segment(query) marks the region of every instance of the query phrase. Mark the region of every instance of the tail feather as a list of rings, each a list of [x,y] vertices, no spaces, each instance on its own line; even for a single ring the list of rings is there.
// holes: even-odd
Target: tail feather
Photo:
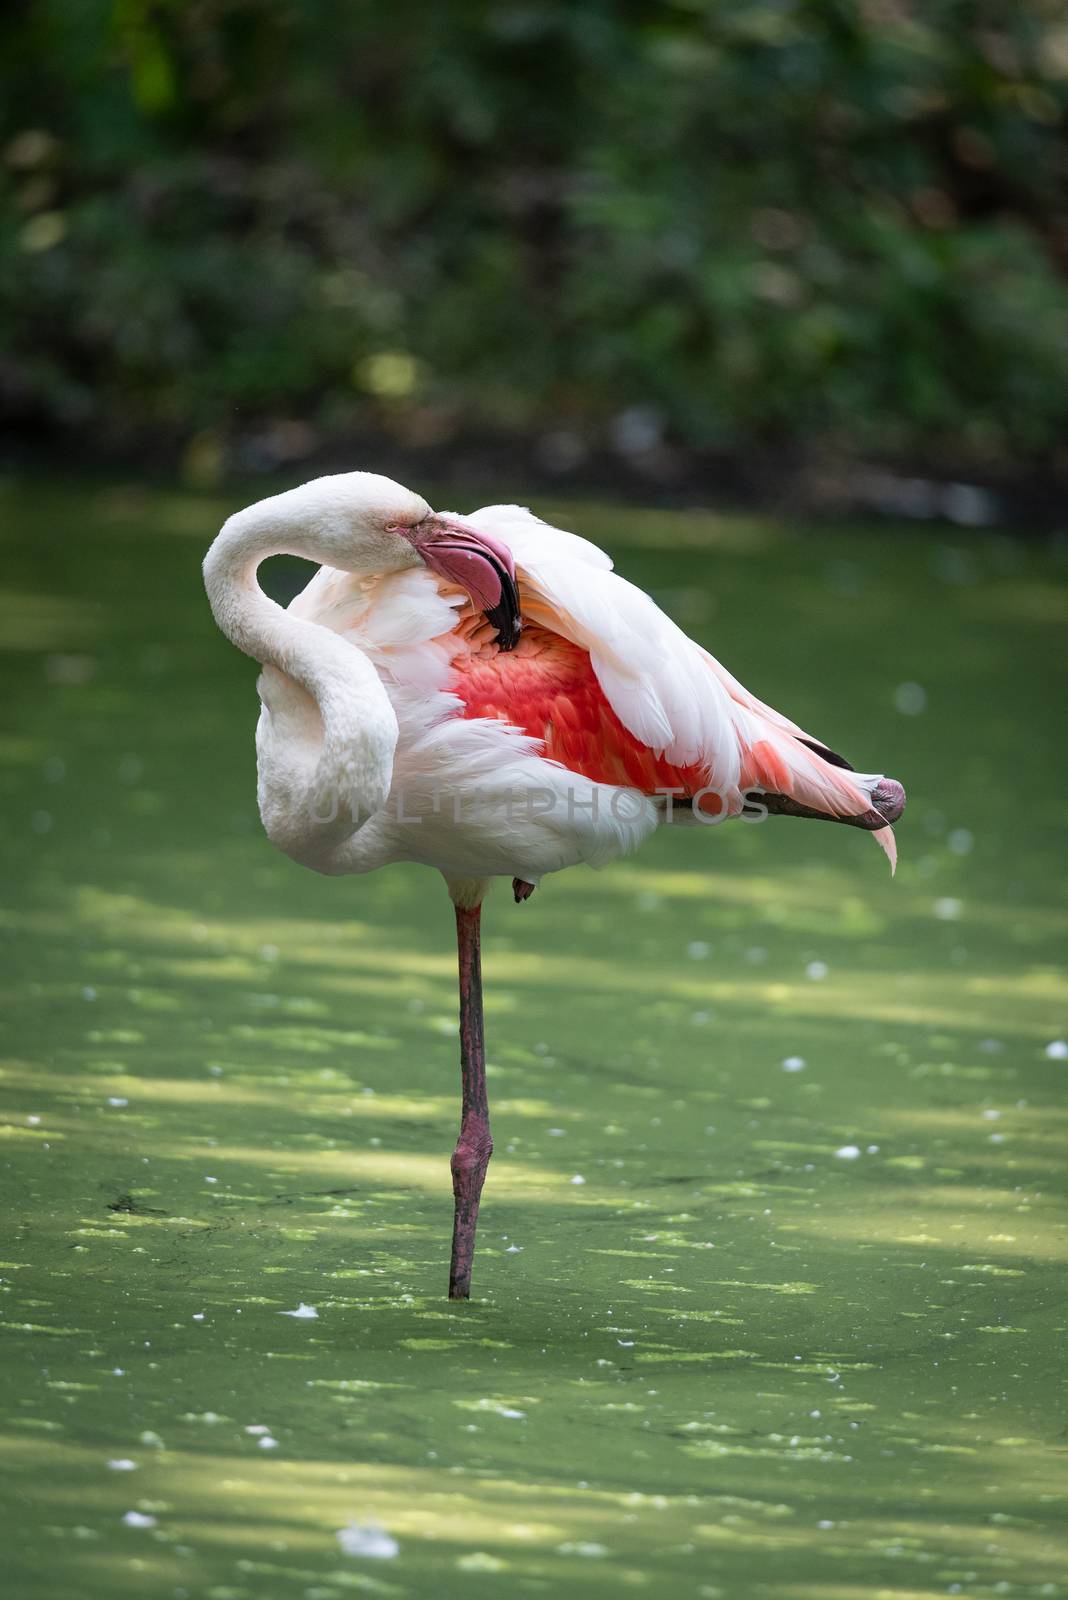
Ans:
[[[768,723],[758,714],[744,707],[737,707],[735,717],[742,757],[740,783],[743,788],[759,786],[788,795],[801,804],[842,818],[862,815],[872,809],[872,792],[881,779],[880,774],[862,774],[827,760],[807,742]]]
[[[896,840],[892,826],[888,825],[880,829],[872,831],[871,836],[885,853],[889,861],[892,878],[896,874],[897,854]]]
[[[757,702],[742,703],[732,695],[734,720],[742,756],[740,786],[764,789],[767,793],[786,797],[800,812],[860,825],[868,830],[889,859],[892,876],[896,870],[897,856],[896,841],[891,824],[904,805],[904,791],[880,774],[858,774],[843,758],[798,731]],[[895,804],[883,809],[888,798]],[[876,825],[885,815],[886,825]]]

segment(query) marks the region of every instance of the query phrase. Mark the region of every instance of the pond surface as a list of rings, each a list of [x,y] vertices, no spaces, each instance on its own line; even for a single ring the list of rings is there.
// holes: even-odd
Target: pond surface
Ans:
[[[260,836],[253,800],[254,669],[214,632],[199,585],[199,558],[232,502],[93,483],[64,490],[7,483],[3,494],[4,1024],[0,1402],[6,1592],[19,1600],[346,1600],[348,1596],[779,1597],[794,1600],[1067,1595],[1065,1357],[1065,990],[1063,646],[1068,574],[1055,557],[989,533],[927,537],[890,528],[789,533],[766,521],[570,508],[571,526],[600,540],[745,681],[864,767],[898,775],[911,791],[897,880],[863,834],[790,820],[661,835],[633,862],[551,878],[525,907],[497,892],[483,917],[494,1136],[471,1304],[445,1300],[458,1091],[451,908],[435,875],[415,868],[328,882],[287,863]]]

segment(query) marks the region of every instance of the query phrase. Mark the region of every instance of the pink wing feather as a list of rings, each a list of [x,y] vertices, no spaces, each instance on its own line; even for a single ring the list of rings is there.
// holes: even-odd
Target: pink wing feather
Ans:
[[[732,814],[742,809],[744,789],[760,786],[771,792],[785,793],[803,805],[841,817],[859,816],[872,808],[871,793],[883,775],[857,773],[823,758],[811,745],[826,748],[790,720],[755,697],[712,656],[686,636],[646,593],[613,572],[610,558],[589,542],[543,523],[522,507],[486,507],[467,518],[511,547],[519,574],[526,615],[588,652],[591,665],[610,707],[628,733],[673,767],[701,768],[708,786],[722,793]],[[896,845],[889,825],[872,833],[895,867]]]

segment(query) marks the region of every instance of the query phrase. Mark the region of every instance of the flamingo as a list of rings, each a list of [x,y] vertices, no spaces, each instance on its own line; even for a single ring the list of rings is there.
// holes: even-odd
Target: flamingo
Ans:
[[[469,1298],[480,1199],[492,1148],[485,1073],[480,934],[481,904],[493,879],[511,879],[516,902],[523,902],[547,875],[583,862],[596,866],[636,849],[658,826],[780,814],[832,820],[871,831],[895,867],[894,823],[905,807],[903,786],[881,775],[863,774],[746,690],[717,660],[690,639],[593,544],[514,505],[490,506],[466,516],[434,512],[423,497],[380,475],[352,472],[323,477],[255,503],[228,518],[204,559],[205,584],[215,620],[227,638],[261,665],[257,735],[258,803],[266,834],[287,856],[325,875],[364,873],[401,860],[422,863],[442,873],[455,910],[459,975],[461,1123],[451,1163],[455,1206],[448,1296]],[[279,553],[307,558],[319,568],[286,610],[269,600],[256,581],[259,564]]]

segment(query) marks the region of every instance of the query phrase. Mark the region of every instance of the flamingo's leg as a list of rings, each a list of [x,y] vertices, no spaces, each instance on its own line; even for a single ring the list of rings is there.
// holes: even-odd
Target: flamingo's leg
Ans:
[[[451,1160],[455,1209],[449,1291],[450,1300],[469,1298],[480,1197],[492,1149],[486,1085],[480,947],[480,905],[469,907],[455,905],[459,966],[461,1064],[462,1080],[462,1113],[460,1135]]]

